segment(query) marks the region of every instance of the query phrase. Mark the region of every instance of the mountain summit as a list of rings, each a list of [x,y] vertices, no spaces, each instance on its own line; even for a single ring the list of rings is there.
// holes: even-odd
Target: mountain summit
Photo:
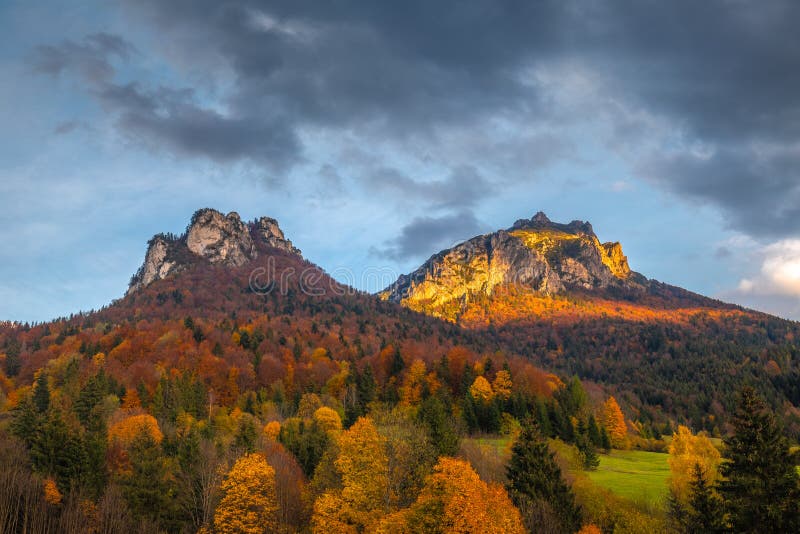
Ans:
[[[275,249],[300,256],[301,252],[284,235],[275,219],[266,216],[245,224],[236,211],[225,215],[216,210],[207,208],[195,212],[184,234],[180,236],[168,234],[157,234],[149,241],[144,263],[132,278],[127,293],[130,294],[154,282],[184,269],[190,265],[200,262],[238,267],[270,249]]]
[[[590,223],[577,220],[564,224],[553,222],[541,211],[529,219],[520,219],[507,229],[475,237],[451,248],[435,254],[413,273],[400,276],[396,282],[380,293],[381,298],[404,305],[415,310],[453,319],[470,300],[483,296],[491,296],[498,287],[513,287],[541,296],[550,296],[567,292],[625,295],[629,297],[646,294],[656,283],[631,270],[619,242],[600,242]]]

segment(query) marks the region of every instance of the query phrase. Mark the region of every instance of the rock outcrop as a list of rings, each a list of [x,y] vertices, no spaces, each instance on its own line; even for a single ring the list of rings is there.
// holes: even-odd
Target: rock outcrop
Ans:
[[[559,293],[572,289],[589,290],[617,288],[633,291],[643,291],[648,283],[646,278],[631,271],[619,243],[601,243],[588,222],[574,221],[568,224],[553,223],[541,211],[531,218],[518,220],[511,228],[476,237],[433,256],[412,274],[400,276],[397,281],[379,294],[383,298],[424,312],[450,317],[451,313],[439,312],[481,294],[491,295],[496,286],[512,284],[543,295]]]
[[[293,246],[291,241],[286,239],[276,220],[268,217],[262,217],[255,223],[255,231],[258,239],[267,246],[299,255],[302,254],[300,250]]]
[[[181,236],[158,234],[149,241],[144,263],[131,280],[127,294],[130,294],[156,281],[178,272],[199,261],[232,267],[239,267],[263,254],[275,249],[289,253],[300,255],[301,251],[292,245],[291,241],[286,239],[276,220],[268,217],[263,217],[251,223],[245,223],[235,211],[225,215],[213,209],[201,209],[194,214],[185,234]]]
[[[187,230],[186,239],[186,245],[189,250],[196,255],[206,259],[212,263],[234,266],[240,266],[256,256],[255,246],[248,227],[241,220],[238,213],[234,212],[224,215],[215,210],[205,209],[195,213]]]

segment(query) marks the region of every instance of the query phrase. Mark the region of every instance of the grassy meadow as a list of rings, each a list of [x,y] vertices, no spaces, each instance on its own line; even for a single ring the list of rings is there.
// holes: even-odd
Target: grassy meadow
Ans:
[[[559,441],[553,441],[551,445],[558,455],[564,459],[562,466],[574,476],[586,476],[592,484],[609,491],[617,496],[650,509],[661,509],[666,502],[669,472],[668,455],[663,453],[634,450],[614,450],[609,454],[600,454],[600,464],[596,471],[585,471],[579,468],[574,457],[574,448]],[[464,440],[468,447],[478,448],[482,453],[480,459],[470,458],[476,463],[485,463],[488,458],[503,464],[510,458],[512,441],[510,437],[471,437]]]
[[[651,506],[656,507],[664,505],[667,495],[667,481],[669,474],[668,455],[663,453],[640,451],[622,451],[614,450],[608,455],[600,455],[600,464],[597,470],[585,472],[589,479],[595,484],[609,490],[619,496],[635,502],[645,503]]]

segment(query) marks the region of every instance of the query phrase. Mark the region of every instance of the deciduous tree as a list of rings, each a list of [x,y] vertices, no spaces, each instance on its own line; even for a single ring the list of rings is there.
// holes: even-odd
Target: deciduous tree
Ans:
[[[258,452],[241,457],[231,468],[221,486],[223,496],[214,515],[214,527],[219,534],[258,534],[277,531],[279,526],[277,520],[278,504],[275,487],[275,471],[267,462],[263,455]]]
[[[467,461],[443,456],[434,468],[434,472],[428,479],[418,498],[409,511],[407,518],[408,532],[466,533],[471,532],[499,532],[513,534],[525,532],[520,514],[500,484],[488,484],[483,482]]]
[[[627,428],[624,416],[619,405],[614,397],[610,395],[604,406],[604,424],[608,432],[610,438],[611,446],[618,449],[624,449],[628,447]]]
[[[691,482],[694,477],[695,466],[699,465],[708,484],[713,485],[717,478],[717,472],[721,456],[719,452],[707,437],[702,435],[693,435],[686,426],[680,425],[677,432],[673,436],[669,446],[670,488],[675,498],[681,503],[685,504],[688,500]]]

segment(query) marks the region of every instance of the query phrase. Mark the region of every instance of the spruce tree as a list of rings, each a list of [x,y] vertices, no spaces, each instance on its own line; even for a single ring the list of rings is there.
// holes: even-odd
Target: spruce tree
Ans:
[[[690,533],[702,532],[708,534],[713,534],[725,532],[727,528],[721,499],[716,495],[699,463],[694,465],[692,479],[690,483],[690,494],[684,522],[685,532]]]
[[[512,500],[521,509],[526,527],[531,531],[537,531],[538,517],[532,517],[530,511],[541,510],[540,502],[545,502],[552,511],[563,532],[575,532],[581,527],[582,513],[569,487],[562,478],[561,470],[536,426],[528,422],[523,427],[512,449],[512,456],[507,469],[508,484],[507,489]]]
[[[40,372],[36,382],[36,386],[33,395],[34,404],[38,412],[42,413],[47,411],[50,405],[50,394],[47,376],[44,372]]]
[[[603,426],[601,429],[601,448],[605,450],[606,452],[610,451],[611,447],[611,441],[607,429]]]
[[[450,411],[442,400],[437,396],[430,396],[421,403],[417,416],[418,420],[425,426],[429,439],[437,452],[437,456],[454,456],[458,450],[459,444],[459,437]]]
[[[579,420],[575,439],[575,443],[582,461],[582,465],[585,470],[594,470],[599,466],[600,460],[597,454],[595,445],[592,442],[588,434],[588,430],[583,420]]]
[[[724,478],[720,484],[720,491],[726,502],[732,528],[737,532],[800,532],[800,485],[793,455],[790,451],[789,444],[775,418],[752,388],[746,387],[742,391],[739,403],[732,420],[734,434],[725,440],[725,459],[720,468]]]
[[[173,488],[170,487],[166,463],[159,445],[148,432],[142,431],[134,439],[128,452],[131,466],[130,471],[122,476],[119,481],[122,490],[128,505],[136,517],[146,517],[154,521],[162,520],[170,516],[174,495]]]
[[[593,414],[590,414],[588,420],[587,432],[589,440],[596,448],[602,448],[603,446],[602,434],[598,425],[596,419]]]

